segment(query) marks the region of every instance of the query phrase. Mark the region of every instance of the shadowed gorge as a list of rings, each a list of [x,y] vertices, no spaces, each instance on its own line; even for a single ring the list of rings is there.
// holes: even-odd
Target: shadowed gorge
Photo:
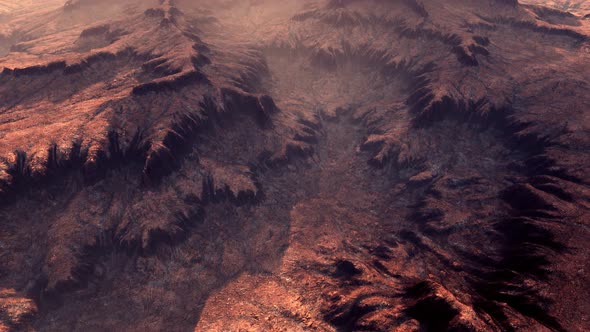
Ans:
[[[589,273],[590,203],[590,6],[587,1],[445,0],[221,0],[74,0],[16,1],[0,0],[0,331],[590,331]]]

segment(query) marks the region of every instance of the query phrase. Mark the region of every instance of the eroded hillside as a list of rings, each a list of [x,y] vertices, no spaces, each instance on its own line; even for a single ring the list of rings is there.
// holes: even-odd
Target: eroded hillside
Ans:
[[[202,0],[96,1],[77,0],[58,5],[49,0],[31,5],[0,2],[0,63],[0,330],[219,331],[513,331],[582,331],[590,329],[588,292],[590,135],[589,124],[590,31],[582,3],[565,8],[512,1],[372,0],[206,1]]]

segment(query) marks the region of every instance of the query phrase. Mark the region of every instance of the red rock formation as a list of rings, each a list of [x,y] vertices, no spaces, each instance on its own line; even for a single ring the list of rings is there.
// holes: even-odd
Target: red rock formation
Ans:
[[[104,0],[7,6],[0,19],[0,316],[0,330],[197,330],[201,331],[270,330],[405,331],[590,330],[587,274],[590,154],[588,78],[590,74],[589,29],[580,6],[572,13],[517,1],[272,1]]]

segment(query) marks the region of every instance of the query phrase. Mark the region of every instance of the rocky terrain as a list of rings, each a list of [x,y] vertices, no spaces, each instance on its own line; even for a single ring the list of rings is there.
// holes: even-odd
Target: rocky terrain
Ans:
[[[581,0],[577,0],[573,1],[569,0],[557,0],[553,1],[551,0],[547,1],[537,0],[525,0],[520,3],[526,4],[537,5],[554,9],[556,9],[561,12],[561,14],[554,12],[559,15],[573,16],[569,14],[572,14],[584,18],[589,17],[585,15],[590,14],[590,5],[587,1]]]
[[[590,6],[585,1],[447,0],[141,0],[0,1],[0,331],[590,331],[590,218]]]

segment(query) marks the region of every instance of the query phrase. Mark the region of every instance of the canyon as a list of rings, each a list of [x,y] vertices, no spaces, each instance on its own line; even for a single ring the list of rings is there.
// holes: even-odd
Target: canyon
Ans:
[[[136,0],[0,1],[0,331],[590,331],[589,273],[590,197],[590,7],[585,1],[451,0],[243,0]]]

